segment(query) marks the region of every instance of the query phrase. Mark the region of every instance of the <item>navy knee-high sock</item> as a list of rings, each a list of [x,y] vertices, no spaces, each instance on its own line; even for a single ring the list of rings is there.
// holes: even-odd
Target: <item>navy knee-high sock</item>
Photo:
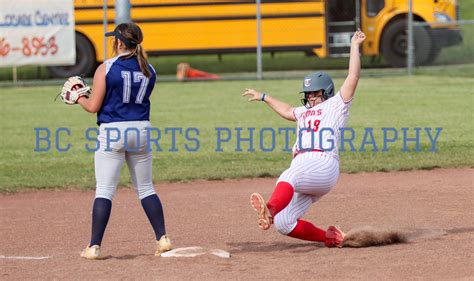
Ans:
[[[154,230],[157,241],[160,239],[162,235],[166,234],[164,218],[162,205],[157,195],[153,194],[141,200],[141,203],[146,214]]]
[[[102,198],[96,198],[93,205],[92,222],[92,232],[90,245],[99,245],[100,247],[102,241],[107,224],[111,213],[112,201],[108,199]]]

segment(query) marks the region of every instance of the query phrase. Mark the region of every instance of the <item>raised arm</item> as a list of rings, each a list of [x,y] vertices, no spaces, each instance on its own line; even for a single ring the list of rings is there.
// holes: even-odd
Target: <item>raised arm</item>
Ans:
[[[97,69],[94,75],[92,93],[90,97],[86,99],[86,98],[79,99],[78,102],[83,108],[86,112],[95,113],[99,111],[102,105],[105,95],[106,88],[105,81],[105,75],[106,65],[102,63]]]
[[[356,88],[359,80],[361,64],[360,63],[360,46],[365,39],[365,34],[360,30],[356,31],[351,40],[350,58],[349,65],[349,71],[348,75],[341,88],[341,93],[343,98],[346,102],[352,99],[355,93]]]
[[[261,93],[253,89],[245,89],[245,92],[241,95],[249,97],[248,101],[263,101],[278,114],[285,119],[291,121],[296,121],[293,113],[294,109],[293,107],[266,94]]]

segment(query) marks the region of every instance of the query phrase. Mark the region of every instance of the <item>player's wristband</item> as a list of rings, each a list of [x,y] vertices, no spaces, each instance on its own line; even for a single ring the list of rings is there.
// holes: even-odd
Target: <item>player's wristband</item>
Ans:
[[[265,98],[266,94],[264,93],[262,93],[262,96],[261,101],[265,101]]]

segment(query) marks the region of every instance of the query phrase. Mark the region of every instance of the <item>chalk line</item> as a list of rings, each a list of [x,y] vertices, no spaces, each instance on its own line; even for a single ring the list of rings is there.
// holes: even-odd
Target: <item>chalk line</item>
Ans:
[[[51,256],[39,257],[21,256],[6,256],[0,255],[0,259],[10,259],[27,260],[38,260],[49,259],[50,257]]]

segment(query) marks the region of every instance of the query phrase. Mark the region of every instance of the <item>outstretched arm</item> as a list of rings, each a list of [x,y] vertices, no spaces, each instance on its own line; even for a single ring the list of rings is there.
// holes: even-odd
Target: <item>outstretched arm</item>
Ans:
[[[285,119],[289,120],[290,121],[296,121],[296,120],[293,113],[294,108],[288,104],[278,100],[277,99],[265,94],[264,98],[262,93],[261,93],[253,89],[245,89],[245,92],[241,95],[249,97],[248,101],[262,101],[262,97],[265,103],[270,107],[278,114]]]
[[[348,75],[341,88],[341,93],[344,101],[350,101],[354,95],[359,80],[361,64],[360,63],[360,46],[365,39],[365,34],[360,30],[356,31],[351,40],[350,58],[349,65],[349,71]]]
[[[92,92],[91,96],[87,99],[79,99],[78,102],[83,108],[86,111],[92,113],[97,113],[100,109],[102,105],[105,95],[105,71],[106,67],[105,64],[101,64],[97,69],[94,75]]]

